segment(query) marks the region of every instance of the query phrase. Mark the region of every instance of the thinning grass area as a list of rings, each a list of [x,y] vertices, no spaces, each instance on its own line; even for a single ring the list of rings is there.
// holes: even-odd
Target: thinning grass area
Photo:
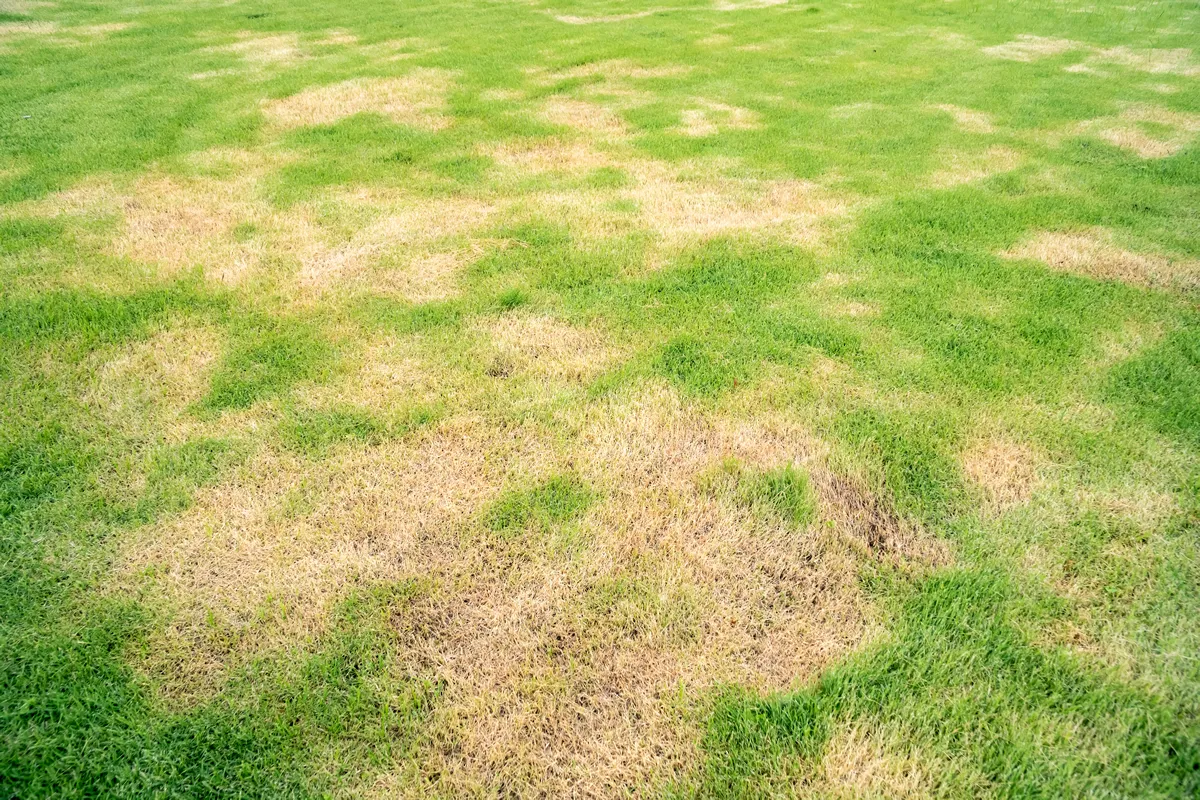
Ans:
[[[339,3],[287,2],[94,4],[0,0],[0,788],[16,797],[464,797],[1184,797],[1200,793],[1200,313],[1200,47],[1194,2],[841,3],[751,0]]]

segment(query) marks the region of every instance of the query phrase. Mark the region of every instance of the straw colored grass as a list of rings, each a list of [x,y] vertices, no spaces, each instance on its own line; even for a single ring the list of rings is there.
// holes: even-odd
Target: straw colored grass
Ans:
[[[443,70],[419,69],[403,77],[393,78],[357,78],[333,84],[311,88],[285,98],[264,102],[264,113],[276,124],[285,127],[326,125],[356,114],[375,113],[383,115],[398,123],[430,130],[440,130],[450,124],[450,119],[445,115],[446,107],[445,97],[452,84],[451,74]]]
[[[1062,38],[1045,37],[1027,34],[1017,35],[1014,40],[1000,44],[983,48],[981,52],[996,58],[1024,62],[1031,62],[1065,53],[1085,46],[1078,42]]]
[[[1110,232],[1100,227],[1067,232],[1042,232],[1000,255],[1005,257],[1038,260],[1057,270],[1074,273],[1103,280],[1116,280],[1136,285],[1162,287],[1192,287],[1200,283],[1200,262],[1189,259],[1173,259],[1161,255],[1136,253],[1124,249],[1115,243]]]
[[[1017,505],[1027,502],[1041,482],[1037,468],[1039,460],[1028,447],[1000,437],[993,437],[977,441],[962,456],[961,461],[963,472],[983,493],[991,510],[1004,511]]]

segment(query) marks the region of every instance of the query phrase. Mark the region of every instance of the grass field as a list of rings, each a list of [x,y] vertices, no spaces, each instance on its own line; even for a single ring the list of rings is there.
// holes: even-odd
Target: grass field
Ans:
[[[449,797],[1179,798],[1200,796],[1200,2],[1104,0],[687,0],[163,1],[0,0],[0,797]]]

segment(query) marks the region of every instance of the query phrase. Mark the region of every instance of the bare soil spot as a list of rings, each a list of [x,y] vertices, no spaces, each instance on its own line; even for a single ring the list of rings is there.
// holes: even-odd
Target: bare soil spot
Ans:
[[[445,97],[451,85],[450,74],[442,70],[420,69],[400,78],[353,79],[339,83],[311,88],[286,98],[265,102],[264,111],[271,120],[284,127],[327,125],[349,116],[362,113],[379,113],[398,123],[431,130],[440,130],[451,123],[445,112],[446,108]]]

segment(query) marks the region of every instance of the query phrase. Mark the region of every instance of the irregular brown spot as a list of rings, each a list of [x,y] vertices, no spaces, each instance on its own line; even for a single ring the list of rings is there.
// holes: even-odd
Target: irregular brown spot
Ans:
[[[967,477],[981,489],[990,507],[996,511],[1003,511],[1028,501],[1040,481],[1037,472],[1037,460],[1033,452],[1027,447],[1002,438],[989,438],[978,442],[964,453],[961,460],[963,470]]]
[[[1039,260],[1055,269],[1105,280],[1117,280],[1142,286],[1188,288],[1200,285],[1200,261],[1188,259],[1173,259],[1162,255],[1134,253],[1118,246],[1109,231],[1098,227],[1071,232],[1040,232],[1030,239],[1001,254],[1003,257]]]
[[[982,52],[992,57],[1023,62],[1031,62],[1044,58],[1055,56],[1076,49],[1087,47],[1081,43],[1066,39],[1023,34],[1018,36],[1012,41],[988,47],[982,48]]]
[[[548,122],[570,128],[583,133],[614,139],[624,139],[629,133],[628,125],[618,114],[599,104],[585,101],[562,98],[553,98],[542,105],[541,116]]]
[[[545,316],[532,317],[510,314],[487,326],[492,342],[504,360],[516,369],[537,375],[571,381],[585,381],[605,370],[615,357],[613,350],[607,346],[602,335],[597,331],[578,328]]]
[[[938,188],[949,188],[960,185],[984,180],[998,174],[1016,169],[1024,162],[1023,154],[1006,147],[994,146],[984,151],[950,151],[940,154],[936,162],[944,166],[929,176],[929,185]]]
[[[695,137],[705,137],[717,134],[724,130],[746,130],[760,127],[758,115],[751,110],[708,100],[697,100],[698,107],[686,109],[681,112],[682,125],[676,130],[685,135]]]
[[[936,760],[914,757],[900,741],[891,741],[878,731],[853,726],[837,730],[824,750],[814,788],[833,797],[856,798],[880,797],[913,799],[939,796],[938,790],[945,767]],[[986,784],[980,780],[981,791]]]
[[[451,85],[450,73],[433,69],[420,69],[400,78],[358,78],[334,84],[311,88],[285,98],[264,102],[264,111],[274,123],[287,127],[326,125],[359,113],[379,113],[399,123],[432,130],[444,129],[451,121],[445,114],[446,106],[445,96]]]
[[[958,127],[965,131],[972,133],[987,134],[995,132],[995,128],[989,115],[983,112],[948,104],[934,105],[930,108],[949,114],[954,120]]]
[[[256,70],[261,70],[268,67],[287,66],[295,63],[306,57],[300,47],[298,34],[290,33],[264,36],[244,31],[237,34],[238,41],[230,44],[206,48],[205,52],[219,52],[228,53],[238,56],[246,67]]]
[[[1117,146],[1134,152],[1144,158],[1163,158],[1176,154],[1191,143],[1196,133],[1200,131],[1200,114],[1179,112],[1148,105],[1136,105],[1126,109],[1118,116],[1089,121],[1078,126],[1077,133],[1096,136]]]

